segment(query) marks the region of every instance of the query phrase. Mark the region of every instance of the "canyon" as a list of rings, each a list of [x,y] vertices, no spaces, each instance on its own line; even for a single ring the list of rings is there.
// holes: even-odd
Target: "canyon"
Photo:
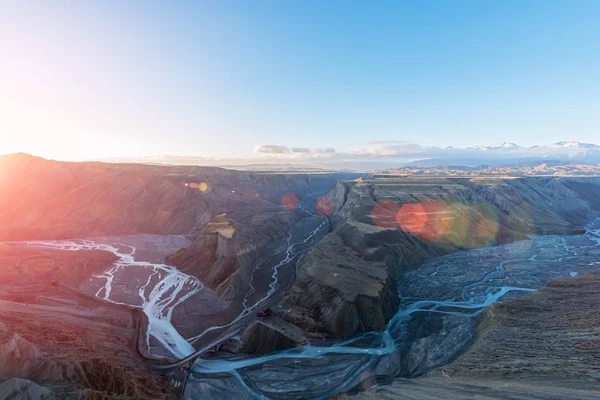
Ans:
[[[416,378],[414,385],[440,385],[440,366],[449,375],[459,377],[482,366],[495,350],[493,336],[503,325],[491,317],[546,291],[558,279],[581,283],[598,260],[597,226],[593,223],[600,209],[600,179],[592,177],[518,176],[385,176],[349,173],[297,173],[237,171],[206,167],[57,162],[19,154],[0,158],[0,232],[0,263],[4,275],[0,313],[1,353],[5,359],[4,384],[57,397],[120,398],[329,398],[341,392],[365,396],[397,378]],[[558,301],[550,296],[543,305]],[[527,319],[539,318],[538,311]]]

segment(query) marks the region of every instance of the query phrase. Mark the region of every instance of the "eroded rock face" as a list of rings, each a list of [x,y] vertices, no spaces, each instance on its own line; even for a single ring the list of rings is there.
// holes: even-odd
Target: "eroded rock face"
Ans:
[[[599,355],[600,344],[596,333],[600,322],[597,317],[598,289],[600,274],[596,272],[589,272],[572,277],[557,279],[530,295],[502,304],[493,305],[476,320],[477,333],[468,350],[453,362],[416,379],[406,380],[395,380],[392,384],[375,386],[357,395],[356,399],[366,399],[439,398],[484,398],[493,394],[493,398],[555,398],[576,400],[598,398],[598,381],[600,377]],[[419,363],[429,359],[427,355],[439,345],[427,336],[424,341],[415,342],[411,348],[409,366],[418,367]]]
[[[300,329],[294,325],[287,323],[279,318],[275,317],[268,317],[267,319],[256,321],[250,324],[241,335],[240,340],[242,344],[240,351],[244,353],[255,354],[264,354],[279,350],[285,349],[306,343],[306,339]]]
[[[339,182],[329,195],[333,200],[336,210],[330,217],[331,232],[297,264],[297,280],[281,303],[284,318],[302,328],[308,337],[328,336],[347,338],[362,332],[384,329],[386,323],[398,308],[399,302],[395,283],[406,269],[417,267],[426,259],[460,250],[506,243],[527,238],[527,234],[566,234],[575,233],[596,214],[590,200],[600,187],[600,180],[587,179],[585,187],[565,179],[544,178],[486,179],[404,178]],[[410,212],[410,225],[402,217],[402,208],[405,204],[422,206],[422,212]],[[420,232],[412,230],[422,214],[428,215]],[[415,372],[419,368],[415,360]]]
[[[30,359],[35,359],[39,357],[40,353],[36,346],[21,337],[16,333],[5,343],[4,343],[0,349],[0,359],[21,359],[25,360]]]
[[[474,321],[463,317],[451,316],[444,316],[441,320],[441,328],[421,338],[414,340],[407,351],[405,376],[418,376],[432,369],[445,364],[448,360],[450,355],[458,354],[469,345],[473,338],[473,331]]]
[[[478,320],[478,334],[470,349],[454,362],[443,369],[450,376],[476,376],[484,378],[539,376],[546,376],[551,379],[569,379],[589,381],[600,381],[600,341],[597,334],[600,322],[597,311],[600,279],[600,272],[587,272],[575,276],[555,280],[528,296],[502,304],[496,304],[489,308]]]
[[[27,374],[31,368],[35,365],[36,360],[40,357],[40,351],[34,344],[23,338],[19,334],[9,331],[5,324],[0,321],[0,376],[18,376]]]
[[[15,378],[11,378],[0,383],[0,398],[5,399],[41,400],[52,400],[56,399],[51,390],[45,387],[39,385],[31,380]]]
[[[307,337],[349,337],[365,331],[381,330],[400,305],[395,284],[405,270],[420,265],[425,259],[458,250],[503,243],[525,238],[530,233],[570,233],[579,229],[597,210],[598,179],[521,178],[517,179],[479,178],[410,178],[339,181],[330,194],[335,210],[326,214],[330,233],[297,263],[293,285],[287,283],[274,301],[283,300],[272,308],[284,319],[302,329]],[[134,233],[169,233],[186,235],[193,243],[167,260],[184,272],[198,277],[225,300],[237,301],[248,291],[249,281],[257,262],[253,253],[284,237],[298,222],[315,217],[298,208],[286,209],[281,202],[282,196],[290,192],[300,198],[330,189],[342,176],[338,174],[274,174],[232,171],[214,168],[55,162],[22,155],[0,158],[0,190],[10,195],[0,198],[0,240],[51,239]],[[443,204],[443,209],[427,210],[429,220],[441,223],[426,236],[402,227],[397,213],[404,204]],[[446,229],[441,221],[465,221],[461,229]],[[263,287],[270,282],[270,271],[263,272]],[[203,181],[203,190],[184,184]],[[279,260],[269,260],[266,270]]]
[[[396,292],[396,286],[386,262],[367,260],[351,248],[345,245],[343,239],[335,232],[326,236],[299,264],[297,268],[300,273],[297,282],[288,293],[282,305],[284,310],[283,317],[301,327],[316,337],[326,336],[349,337],[363,331],[382,330],[397,309],[399,302]]]
[[[262,247],[274,240],[284,236],[289,229],[305,215],[299,211],[272,210],[264,213],[232,217],[226,214],[222,214],[209,221],[205,227],[192,238],[192,245],[167,258],[167,263],[176,266],[183,272],[200,278],[202,282],[217,292],[229,298],[235,297],[236,293],[244,290],[247,279],[238,272],[241,262],[240,258],[246,257],[254,250]]]

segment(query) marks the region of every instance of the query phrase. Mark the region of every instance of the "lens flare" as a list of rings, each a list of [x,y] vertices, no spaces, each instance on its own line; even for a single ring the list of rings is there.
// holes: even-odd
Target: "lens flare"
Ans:
[[[282,196],[280,201],[282,206],[285,210],[291,210],[296,208],[298,203],[298,197],[293,193],[287,192],[289,193],[286,193]]]
[[[396,220],[402,230],[406,232],[420,233],[428,220],[428,216],[423,206],[418,203],[408,203],[402,205],[396,216]]]
[[[316,200],[314,207],[315,211],[320,215],[325,216],[330,216],[335,210],[335,206],[333,201],[330,197],[326,196],[322,196]]]
[[[208,184],[205,182],[200,182],[202,183],[198,184],[198,189],[203,192],[205,192],[208,188]]]
[[[424,241],[433,242],[439,241],[451,231],[451,226],[455,215],[448,208],[446,204],[437,201],[422,202],[421,204],[427,216],[427,220],[419,233],[419,238]]]
[[[187,186],[191,188],[196,189],[198,188],[198,184],[196,183],[188,183],[188,185]]]
[[[377,201],[371,213],[371,217],[375,225],[381,228],[386,229],[392,229],[397,228],[396,216],[399,212],[400,208],[396,201],[388,199],[385,199]]]
[[[453,213],[455,217],[452,221],[451,228],[448,233],[444,236],[444,240],[459,248],[469,247],[468,243],[470,239],[470,231],[472,215],[471,207],[460,204],[453,204],[448,207]]]
[[[494,208],[489,204],[483,204],[478,207],[480,214],[474,224],[475,228],[472,233],[473,237],[475,237],[479,243],[476,244],[477,247],[482,246],[488,247],[494,245],[499,231],[500,225],[498,214]]]

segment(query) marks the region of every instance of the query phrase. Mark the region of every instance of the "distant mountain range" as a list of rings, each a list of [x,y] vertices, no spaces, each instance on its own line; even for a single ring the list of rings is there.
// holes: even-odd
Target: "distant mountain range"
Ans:
[[[482,146],[484,145],[472,147],[474,148],[472,149],[479,150],[487,151],[492,150],[513,149],[521,148],[519,146],[513,143],[503,142],[502,144],[498,145]]]
[[[413,166],[371,171],[375,176],[555,176],[559,177],[564,176],[600,176],[600,165],[568,163],[557,161],[543,161],[541,162],[535,162],[511,165],[499,166],[482,166],[476,167],[454,166],[441,166],[431,167]]]
[[[369,142],[365,148],[338,150],[333,148],[321,149],[298,149],[275,145],[256,146],[255,154],[245,157],[221,157],[162,155],[142,157],[100,159],[104,162],[222,167],[229,169],[253,171],[321,172],[328,171],[350,171],[363,172],[396,169],[409,166],[423,168],[455,166],[483,169],[488,167],[519,166],[528,163],[533,165],[553,163],[564,163],[582,165],[586,164],[595,165],[600,164],[600,145],[575,141],[561,141],[547,145],[524,147],[514,143],[506,142],[494,145],[484,145],[469,147],[448,147],[424,146],[397,141],[389,142]]]
[[[560,141],[547,146],[543,146],[521,147],[514,143],[504,142],[498,145],[480,146],[471,147],[466,149],[470,149],[486,151],[495,151],[504,150],[517,151],[531,149],[581,149],[600,150],[600,146],[594,144],[578,142],[579,141]]]
[[[544,161],[549,161],[585,164],[600,164],[600,145],[575,141],[561,141],[549,145],[541,146],[523,147],[516,144],[506,142],[496,145],[486,145],[463,148],[455,148],[451,147],[443,149],[435,148],[424,149],[423,158],[404,164],[422,167],[447,166],[464,166],[468,167],[487,166],[502,166],[529,163],[538,163]]]
[[[552,145],[552,147],[565,148],[572,148],[591,149],[600,149],[600,146],[593,144],[577,142],[578,141],[561,141]]]
[[[483,146],[467,147],[467,151],[469,149],[487,151],[508,151],[535,150],[552,150],[563,149],[596,150],[600,150],[600,146],[592,143],[585,143],[574,141],[563,141],[554,143],[548,146],[542,146],[522,147],[514,143],[503,142],[502,144],[487,146]]]

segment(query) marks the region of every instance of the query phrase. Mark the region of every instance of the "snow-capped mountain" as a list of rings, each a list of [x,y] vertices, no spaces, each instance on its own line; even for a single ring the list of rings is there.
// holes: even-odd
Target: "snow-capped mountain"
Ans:
[[[553,144],[548,147],[555,148],[561,148],[582,149],[600,149],[600,146],[594,144],[578,142],[579,141],[561,141]]]
[[[328,170],[335,169],[348,169],[358,171],[396,167],[403,165],[414,165],[430,167],[439,166],[501,166],[543,162],[559,162],[593,164],[600,164],[600,145],[575,141],[560,141],[555,143],[528,147],[509,142],[498,144],[467,147],[446,147],[426,146],[398,141],[375,143],[368,147],[338,150],[298,152],[283,146],[262,146],[271,148],[270,153],[258,152],[254,158],[228,158],[167,156],[149,157],[134,159],[112,159],[111,162],[131,162],[161,164],[217,166],[238,169],[264,169],[265,167],[286,169],[297,168],[307,169],[316,168]]]
[[[481,145],[473,147],[472,149],[480,150],[484,151],[497,150],[515,150],[520,148],[521,147],[515,144],[516,143],[506,142],[501,143],[503,144],[495,145]]]
[[[599,145],[588,143],[584,143],[577,141],[561,141],[548,145],[537,145],[530,147],[522,147],[514,143],[510,142],[504,142],[500,144],[488,145],[480,145],[468,148],[466,149],[480,150],[484,151],[497,150],[510,150],[543,149],[600,149]]]
[[[600,145],[575,141],[561,141],[548,145],[539,145],[528,147],[523,147],[510,142],[494,145],[482,145],[465,148],[447,148],[440,152],[434,152],[425,148],[422,154],[431,156],[415,161],[415,165],[428,166],[451,165],[469,166],[488,165],[511,165],[544,160],[596,164],[600,164]]]

